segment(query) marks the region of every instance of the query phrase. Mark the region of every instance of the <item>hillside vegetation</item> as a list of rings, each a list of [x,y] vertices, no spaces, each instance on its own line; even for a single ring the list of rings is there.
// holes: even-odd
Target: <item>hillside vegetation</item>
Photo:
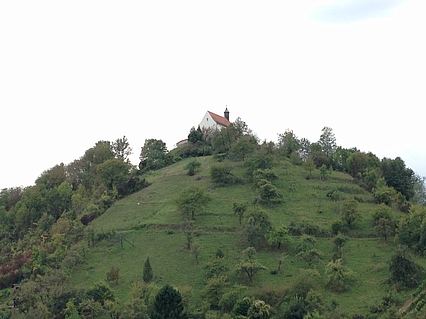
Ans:
[[[13,189],[3,190],[0,199],[2,254],[0,273],[2,316],[6,318],[165,318],[167,312],[176,318],[421,318],[425,316],[424,261],[426,225],[425,193],[420,179],[399,159],[379,159],[373,154],[351,149],[337,148],[331,128],[325,128],[317,144],[298,138],[290,131],[280,134],[278,143],[260,143],[239,118],[229,128],[214,132],[190,131],[188,144],[168,152],[162,140],[147,140],[141,152],[141,163],[137,169],[128,163],[129,148],[125,138],[112,143],[100,141],[81,158],[68,165],[58,165],[42,174],[33,187],[22,190]],[[14,293],[10,288],[13,283],[21,283]]]

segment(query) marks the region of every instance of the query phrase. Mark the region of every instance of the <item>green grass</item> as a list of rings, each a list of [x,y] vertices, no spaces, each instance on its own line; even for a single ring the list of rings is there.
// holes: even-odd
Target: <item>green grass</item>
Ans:
[[[154,273],[154,282],[160,286],[167,283],[192,291],[192,304],[200,307],[202,299],[201,294],[204,284],[204,265],[213,258],[219,247],[225,254],[224,260],[230,269],[229,276],[231,284],[244,284],[252,294],[265,286],[280,288],[289,287],[294,283],[301,269],[307,268],[307,264],[291,252],[283,263],[281,271],[274,276],[270,272],[278,267],[277,260],[282,252],[270,247],[264,247],[258,251],[259,261],[269,269],[260,272],[250,284],[246,278],[236,276],[234,270],[243,251],[248,245],[243,238],[242,229],[238,224],[238,217],[233,215],[232,206],[233,202],[245,202],[251,205],[258,196],[250,183],[221,187],[213,184],[210,178],[210,166],[217,164],[212,157],[197,158],[201,163],[201,170],[194,176],[188,176],[184,167],[191,159],[184,160],[158,171],[147,174],[146,178],[150,186],[116,203],[101,216],[92,222],[90,226],[96,233],[116,231],[115,238],[100,242],[86,252],[87,259],[71,276],[74,283],[81,287],[88,287],[106,278],[106,272],[112,267],[120,267],[120,284],[113,288],[120,299],[124,300],[130,291],[132,283],[141,279],[145,259],[149,256]],[[330,237],[317,238],[317,249],[323,253],[323,259],[315,265],[322,277],[318,278],[320,290],[327,305],[335,298],[343,311],[351,313],[367,313],[370,306],[378,303],[389,287],[385,282],[389,275],[387,262],[395,248],[395,244],[375,238],[372,226],[372,214],[376,208],[372,201],[372,196],[353,182],[351,176],[334,171],[325,181],[320,180],[318,171],[313,171],[313,178],[307,179],[308,172],[301,167],[286,163],[274,168],[279,177],[277,186],[283,197],[283,203],[264,206],[274,226],[307,220],[316,225],[326,233],[330,233],[331,223],[339,219],[338,208],[340,204],[325,196],[330,189],[338,189],[343,200],[357,197],[362,218],[355,226],[344,249],[347,264],[357,275],[357,280],[348,292],[337,294],[325,290],[321,284],[325,265],[331,260],[333,243]],[[196,213],[193,228],[195,235],[193,240],[203,245],[198,265],[193,255],[185,249],[186,239],[182,226],[184,219],[175,204],[175,199],[182,190],[193,185],[204,188],[212,199],[204,211]],[[244,163],[231,163],[234,175],[244,178]],[[119,239],[121,235],[124,239],[122,247]],[[395,211],[395,216],[401,214]]]

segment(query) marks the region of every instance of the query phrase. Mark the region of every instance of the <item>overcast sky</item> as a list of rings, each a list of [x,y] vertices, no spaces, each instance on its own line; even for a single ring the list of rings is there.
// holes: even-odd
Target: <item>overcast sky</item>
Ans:
[[[232,121],[239,117],[262,139],[277,141],[277,134],[291,128],[297,136],[316,143],[324,126],[333,128],[339,146],[374,152],[379,158],[400,156],[416,173],[426,177],[424,120],[426,77],[425,0],[263,1],[42,1],[0,1],[0,125],[1,143],[0,188],[31,185],[42,172],[62,162],[67,164],[81,156],[99,140],[114,140],[126,135],[134,151],[132,162],[137,165],[141,147],[148,138],[163,139],[170,150],[178,140],[185,139],[192,126],[197,126],[207,110],[220,114],[228,107]]]

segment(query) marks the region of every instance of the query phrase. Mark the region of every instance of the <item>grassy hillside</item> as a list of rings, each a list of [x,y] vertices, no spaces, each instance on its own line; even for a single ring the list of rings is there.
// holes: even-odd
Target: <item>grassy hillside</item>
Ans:
[[[221,187],[211,182],[210,168],[217,163],[212,157],[197,158],[201,163],[200,171],[194,176],[188,176],[184,167],[191,159],[184,160],[165,168],[148,174],[146,178],[150,186],[116,203],[90,225],[96,236],[105,238],[86,250],[86,260],[71,276],[74,283],[81,287],[89,287],[98,281],[106,279],[106,272],[112,267],[120,267],[120,283],[113,288],[118,297],[124,300],[130,291],[133,282],[141,280],[144,262],[149,256],[154,273],[154,282],[159,286],[168,283],[176,287],[189,296],[192,309],[202,307],[202,291],[205,283],[204,265],[212,260],[219,248],[224,254],[224,261],[230,270],[228,274],[230,285],[243,285],[250,295],[269,289],[284,289],[292,286],[300,277],[301,269],[314,268],[321,275],[315,279],[325,304],[337,301],[339,309],[346,312],[366,314],[370,306],[378,304],[389,287],[385,282],[389,276],[388,261],[395,248],[393,241],[385,242],[374,235],[372,224],[372,214],[376,207],[371,194],[354,183],[349,175],[333,171],[325,180],[321,180],[318,171],[314,171],[312,178],[307,179],[308,173],[302,166],[294,166],[284,159],[274,170],[279,177],[276,184],[284,202],[262,207],[269,213],[273,226],[309,224],[318,227],[321,233],[317,238],[316,249],[323,254],[322,260],[310,267],[290,249],[279,249],[267,245],[257,248],[259,261],[269,269],[257,273],[252,284],[245,278],[236,275],[234,270],[241,256],[241,251],[249,246],[243,235],[243,226],[239,225],[237,216],[233,213],[232,206],[235,202],[252,204],[257,196],[252,184],[244,183]],[[338,219],[341,200],[334,201],[325,195],[332,189],[337,189],[342,199],[357,199],[362,218],[349,233],[350,238],[344,248],[346,263],[356,274],[356,281],[348,292],[336,294],[325,289],[322,283],[325,265],[332,259],[332,245],[331,224]],[[175,199],[183,189],[194,185],[206,190],[211,199],[204,211],[197,213],[193,224],[194,238],[202,247],[198,263],[190,252],[185,249],[186,239],[183,227],[185,220],[175,203]],[[228,162],[234,175],[243,179],[245,170],[243,162]],[[278,260],[284,252],[286,256],[277,275],[270,273],[278,267]],[[293,247],[299,239],[295,235]]]

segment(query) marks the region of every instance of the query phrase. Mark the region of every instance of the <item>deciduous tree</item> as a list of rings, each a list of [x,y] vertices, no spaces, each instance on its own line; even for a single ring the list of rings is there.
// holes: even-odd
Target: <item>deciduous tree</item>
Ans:
[[[343,202],[340,215],[341,215],[342,220],[350,227],[358,220],[362,217],[358,210],[358,203],[355,199],[350,199]]]
[[[120,138],[116,139],[116,141],[112,143],[111,147],[114,154],[116,158],[122,159],[123,161],[127,162],[129,161],[129,157],[132,153],[132,149],[125,135],[123,138]]]
[[[182,191],[176,199],[176,203],[179,209],[185,214],[187,218],[195,219],[195,213],[205,208],[207,204],[210,200],[210,198],[206,192],[202,189],[195,186],[192,186]]]
[[[297,136],[294,134],[292,130],[287,129],[284,133],[280,134],[278,134],[278,147],[282,152],[284,156],[289,157],[292,153],[296,152],[300,149],[301,143]]]
[[[165,143],[161,140],[153,139],[146,139],[144,145],[141,149],[140,158],[139,156],[140,162],[139,166],[142,170],[144,168],[148,170],[153,170],[161,168],[165,166],[166,162],[166,158],[167,148]]]
[[[242,258],[237,266],[236,271],[239,274],[246,274],[250,282],[252,283],[254,275],[261,270],[263,270],[267,268],[261,264],[260,263],[257,259],[257,253],[255,248],[253,247],[248,247],[247,249],[243,250],[242,254]]]
[[[343,264],[342,259],[338,259],[334,261],[331,261],[326,265],[325,270],[325,284],[327,288],[335,292],[343,292],[349,289],[351,283],[353,283],[355,279],[355,274],[353,271]]]
[[[247,204],[239,203],[233,203],[233,207],[234,215],[237,215],[239,219],[239,223],[240,225],[242,224],[242,220],[245,212],[246,212],[247,208]]]
[[[390,279],[391,282],[407,288],[417,287],[420,283],[423,277],[423,270],[421,266],[414,262],[409,253],[407,248],[399,245],[395,253],[391,258],[389,262],[389,268],[391,276]]]

